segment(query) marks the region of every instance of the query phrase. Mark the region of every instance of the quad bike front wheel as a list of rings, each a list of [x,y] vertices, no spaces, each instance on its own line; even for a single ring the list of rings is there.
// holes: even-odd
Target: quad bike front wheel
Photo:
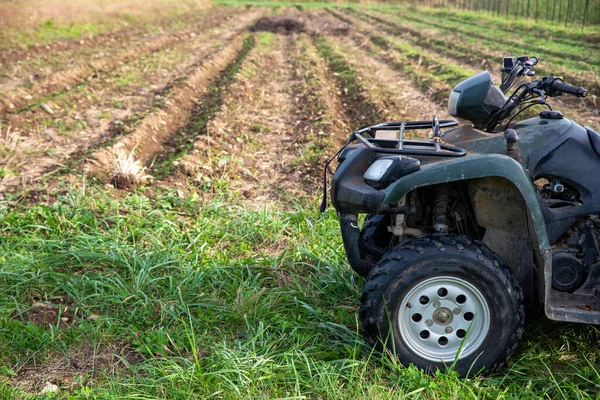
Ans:
[[[404,365],[412,364],[429,372],[439,369],[445,371],[452,365],[462,377],[481,372],[491,372],[501,367],[513,353],[522,334],[524,319],[522,292],[501,260],[483,244],[474,242],[466,238],[452,235],[431,235],[401,243],[388,252],[368,276],[361,296],[360,315],[363,323],[365,340],[381,350],[385,347],[398,356]]]

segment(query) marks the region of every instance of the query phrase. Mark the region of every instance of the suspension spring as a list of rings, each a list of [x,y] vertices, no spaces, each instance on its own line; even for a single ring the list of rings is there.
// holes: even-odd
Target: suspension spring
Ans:
[[[433,213],[433,226],[436,233],[441,233],[443,234],[448,233],[448,220],[449,198],[449,191],[447,185],[440,185],[436,191],[436,197],[434,202]]]

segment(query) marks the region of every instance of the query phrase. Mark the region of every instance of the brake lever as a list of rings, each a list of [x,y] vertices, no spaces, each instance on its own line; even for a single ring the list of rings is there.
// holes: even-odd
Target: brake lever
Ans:
[[[539,95],[541,98],[540,103],[545,103],[545,93],[541,89],[535,88],[531,90],[533,91],[532,92],[539,94]]]

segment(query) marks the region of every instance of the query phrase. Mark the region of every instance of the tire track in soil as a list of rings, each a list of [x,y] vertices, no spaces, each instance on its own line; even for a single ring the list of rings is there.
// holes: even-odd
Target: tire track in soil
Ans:
[[[119,66],[130,62],[142,56],[160,51],[200,32],[204,32],[232,18],[229,14],[221,14],[215,16],[211,16],[191,26],[158,35],[153,39],[142,38],[132,48],[128,45],[117,47],[123,51],[117,51],[102,58],[93,60],[84,60],[73,67],[60,71],[54,71],[44,78],[34,82],[28,87],[18,87],[3,94],[0,99],[0,118],[9,112],[18,114],[38,106],[47,97],[53,98],[47,94],[68,90],[75,86],[85,84],[87,80],[96,76],[100,73],[109,71]],[[6,89],[0,86],[0,90],[4,91]]]
[[[127,150],[133,148],[131,141],[143,141],[145,134],[149,140],[159,140],[151,136],[161,137],[170,132],[171,125],[183,117],[189,102],[188,97],[200,92],[227,58],[240,40],[240,32],[251,22],[263,14],[259,11],[236,18],[236,23],[211,33],[211,37],[218,37],[219,44],[211,44],[212,40],[208,40],[202,46],[207,51],[191,55],[196,61],[190,63],[175,77],[151,90],[142,104],[138,105],[132,114],[123,121],[115,120],[108,126],[103,126],[91,131],[90,137],[83,138],[73,137],[61,144],[53,154],[45,154],[41,150],[34,163],[29,165],[27,170],[21,171],[20,177],[5,178],[0,183],[0,193],[14,191],[43,179],[50,175],[56,175],[47,182],[51,187],[60,181],[78,180],[79,177],[63,175],[70,169],[97,171],[99,167],[104,167],[105,176],[112,166],[115,148],[121,146]],[[43,148],[45,139],[40,137],[37,141]],[[27,139],[34,147],[36,140]],[[32,156],[28,154],[26,161],[31,161]],[[126,135],[121,141],[117,138]],[[222,48],[228,42],[233,42]]]
[[[570,116],[576,120],[591,124],[595,129],[600,129],[600,115],[595,99],[590,96],[581,99],[570,96],[568,98],[560,97],[550,99],[551,104],[558,105],[562,111],[564,109],[566,115]],[[377,27],[379,31],[382,31],[401,41],[406,41],[405,35],[409,34],[413,36],[417,36],[417,33],[403,26],[396,26],[394,23],[379,17],[375,17],[369,14],[351,13],[362,21],[369,19],[369,25]],[[461,56],[456,54],[450,58],[439,54],[418,44],[410,43],[410,45],[414,47],[434,60],[446,60],[446,63],[457,63],[457,65],[466,65],[479,69],[470,71],[474,74],[480,71],[481,64],[478,60],[474,59],[468,55]],[[501,82],[501,74],[495,70],[491,70],[492,77],[497,82]],[[503,55],[499,52],[496,54],[499,61],[502,59]],[[347,12],[344,16],[352,18]],[[451,42],[450,49],[454,46]]]

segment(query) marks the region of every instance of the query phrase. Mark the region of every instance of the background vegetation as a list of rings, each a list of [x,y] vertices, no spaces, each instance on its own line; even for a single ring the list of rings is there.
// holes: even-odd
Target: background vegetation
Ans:
[[[472,11],[476,13],[485,12],[498,16],[503,16],[508,19],[521,18],[537,21],[544,21],[561,24],[575,26],[583,28],[588,25],[600,25],[600,1],[596,0],[417,0],[412,3],[434,7],[451,7],[456,9]]]

